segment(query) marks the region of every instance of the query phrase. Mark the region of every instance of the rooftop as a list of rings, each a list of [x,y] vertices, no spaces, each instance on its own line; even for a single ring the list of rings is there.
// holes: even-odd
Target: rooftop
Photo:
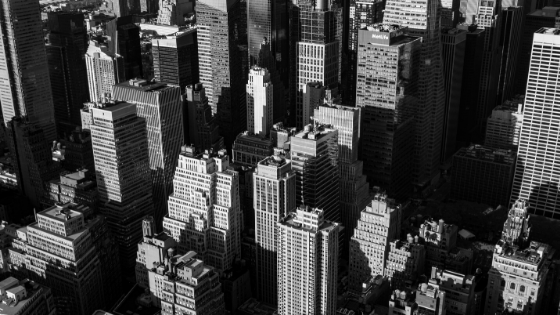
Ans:
[[[140,91],[149,92],[154,92],[167,89],[172,87],[164,83],[154,82],[148,82],[147,80],[141,79],[129,79],[131,80],[124,81],[116,85],[118,87],[132,88]]]
[[[467,147],[461,148],[452,158],[469,158],[488,161],[493,163],[513,165],[515,161],[516,152],[511,150],[500,149],[496,149],[476,144]]]
[[[535,32],[535,34],[553,35],[555,36],[560,35],[560,29],[556,28],[549,28],[543,27]]]
[[[0,286],[2,286],[2,290],[6,290],[15,293],[15,291],[27,291],[27,297],[22,300],[18,302],[10,298],[8,298],[6,294],[0,295],[0,313],[3,315],[14,315],[18,314],[32,303],[36,299],[38,295],[42,294],[44,289],[36,283],[26,279],[21,281],[13,277],[9,277],[0,283]],[[1,284],[8,284],[6,287]],[[9,283],[5,281],[9,281]]]
[[[290,160],[288,160],[283,157],[278,155],[273,155],[275,156],[271,156],[267,157],[263,160],[258,163],[260,165],[278,167],[280,167],[286,164]]]
[[[504,241],[500,240],[496,246],[495,253],[502,257],[528,264],[536,266],[540,264],[546,254],[548,254],[550,250],[550,245],[534,241],[531,241],[528,248],[522,249],[515,245],[511,246],[507,245]]]

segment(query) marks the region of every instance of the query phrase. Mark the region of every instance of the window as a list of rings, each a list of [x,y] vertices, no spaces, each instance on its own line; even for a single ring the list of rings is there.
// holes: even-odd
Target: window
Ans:
[[[510,288],[511,290],[515,290],[515,283],[511,283],[510,286]]]
[[[520,290],[521,293],[524,293],[525,291],[525,286],[523,285],[521,285],[519,290]]]
[[[501,280],[501,284],[500,285],[501,287],[505,287],[505,280]]]

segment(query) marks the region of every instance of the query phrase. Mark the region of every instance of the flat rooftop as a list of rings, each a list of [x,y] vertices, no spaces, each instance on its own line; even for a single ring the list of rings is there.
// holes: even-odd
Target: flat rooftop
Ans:
[[[174,87],[160,82],[149,82],[143,79],[130,79],[132,80],[127,80],[120,83],[115,86],[120,87],[130,88],[145,92],[154,92],[159,91],[166,90]]]
[[[27,290],[27,298],[22,300],[17,303],[13,300],[4,295],[5,296],[0,296],[0,314],[5,315],[14,315],[18,314],[32,303],[38,294],[42,294],[42,287],[34,282],[32,283],[27,280],[19,281],[15,278],[11,277],[10,278],[15,280],[20,283],[16,286],[15,286],[7,290],[11,292],[17,291]]]

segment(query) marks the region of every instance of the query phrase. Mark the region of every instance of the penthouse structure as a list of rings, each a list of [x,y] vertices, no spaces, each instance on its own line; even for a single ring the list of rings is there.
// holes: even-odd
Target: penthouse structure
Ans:
[[[336,295],[338,268],[338,238],[339,228],[338,224],[325,220],[323,210],[302,206],[284,218],[277,224],[278,232],[278,305],[280,314],[334,314],[336,310]]]
[[[221,272],[231,268],[235,259],[241,256],[241,241],[242,213],[240,207],[239,184],[239,174],[232,170],[228,169],[229,161],[225,150],[221,150],[216,153],[210,152],[198,153],[193,147],[182,146],[173,182],[173,194],[169,197],[168,206],[168,214],[164,217],[163,224],[164,231],[174,238],[177,243],[178,252],[182,254],[195,249],[208,264]]]
[[[458,232],[459,230],[457,226],[452,224],[446,224],[442,218],[438,221],[428,219],[421,224],[418,232],[421,239],[422,239],[426,249],[426,270],[429,274],[433,267],[442,268],[445,264],[448,253],[452,250],[456,248],[457,238]]]
[[[92,126],[90,126],[92,139],[98,194],[100,205],[100,213],[106,216],[110,228],[120,247],[120,260],[126,275],[134,268],[137,244],[142,239],[141,228],[141,222],[145,216],[153,214],[152,192],[146,124],[145,120],[139,117],[136,112],[136,105],[129,103],[118,103],[104,107],[91,109]]]
[[[491,148],[510,150],[517,150],[519,144],[519,140],[523,119],[523,98],[520,97],[510,101],[505,102],[504,104],[496,107],[487,121],[485,140],[484,145]]]
[[[161,309],[161,315],[187,314],[200,315],[215,315],[224,314],[225,310],[224,297],[221,288],[218,272],[211,266],[205,265],[203,261],[196,258],[198,253],[190,251],[183,255],[176,255],[172,257],[167,257],[164,263],[155,264],[153,269],[149,271],[150,286],[150,290]]]
[[[340,194],[339,187],[338,156],[338,131],[334,129],[320,125],[307,125],[303,130],[290,138],[291,145],[290,149],[292,164],[292,168],[296,174],[296,190],[297,204],[323,209],[325,219],[334,222],[340,222],[339,199]]]
[[[391,195],[408,195],[412,190],[412,171],[410,158],[413,154],[414,140],[414,111],[418,101],[418,85],[420,50],[421,39],[404,35],[405,28],[391,25],[377,24],[362,29],[358,32],[356,98],[356,105],[361,108],[362,121],[360,133],[364,163],[364,172],[371,184],[383,188]],[[398,60],[407,60],[399,63]],[[386,90],[391,93],[382,92]]]
[[[542,314],[542,304],[545,292],[545,284],[550,267],[550,263],[547,256],[551,253],[551,247],[543,243],[530,241],[529,206],[525,200],[518,200],[514,204],[508,214],[508,218],[504,224],[501,240],[497,243],[494,250],[492,266],[489,273],[488,285],[486,299],[485,313],[493,313],[511,310],[528,314]]]
[[[220,131],[216,117],[213,114],[205,93],[205,89],[201,83],[186,86],[186,92],[183,111],[183,117],[184,139],[185,143],[189,143],[194,144],[195,148],[202,150],[209,150],[218,151],[225,148],[224,139],[220,135]]]
[[[173,176],[183,138],[181,131],[183,130],[183,122],[181,118],[181,87],[159,83],[149,83],[144,80],[129,80],[115,86],[113,90],[113,98],[136,104],[137,116],[144,119],[146,123],[148,148],[149,164],[151,171],[152,194],[155,211],[154,217],[159,228],[164,216],[167,212],[167,199],[173,189]]]
[[[313,117],[315,121],[329,125],[338,130],[338,140],[340,181],[339,181],[341,222],[345,229],[345,239],[341,250],[344,257],[348,257],[349,242],[358,221],[361,212],[371,200],[368,198],[369,194],[369,185],[366,177],[363,173],[364,166],[362,161],[358,159],[359,125],[360,117],[360,109],[342,105],[335,105],[336,101],[333,100],[332,105],[324,104],[315,108]]]
[[[35,282],[25,279],[20,281],[16,278],[11,276],[0,282],[0,300],[2,304],[2,312],[7,315],[53,315],[57,314],[56,308],[54,302],[51,289],[45,286],[42,286]]]
[[[88,81],[90,101],[95,102],[100,102],[108,98],[110,99],[113,91],[113,86],[121,82],[125,79],[125,67],[123,57],[117,54],[112,54],[108,49],[106,45],[93,40],[90,40],[88,48],[85,57],[88,77]]]
[[[473,145],[467,148],[462,148],[454,155],[452,160],[453,180],[451,191],[451,196],[456,199],[465,200],[488,204],[493,206],[504,205],[508,203],[516,158],[516,153],[510,150],[494,149],[478,145]]]
[[[560,79],[547,71],[549,68],[555,66],[560,56],[560,29],[550,28],[541,28],[534,35],[529,76],[525,98],[524,118],[520,137],[518,154],[519,158],[516,166],[510,203],[512,204],[518,199],[531,200],[531,212],[540,215],[555,218],[560,216],[557,212],[560,201],[560,192],[554,183],[560,180],[560,165],[553,162],[560,153],[560,148],[556,142],[557,135],[556,125],[560,124],[560,112],[550,105],[556,101],[556,93],[560,84]],[[555,96],[543,98],[547,93]]]
[[[389,250],[383,275],[389,278],[392,285],[399,286],[408,283],[410,284],[419,275],[424,273],[426,251],[423,244],[418,243],[418,237],[412,237],[409,233],[406,241],[397,240],[389,242]]]
[[[352,235],[350,243],[349,276],[350,289],[357,294],[361,294],[363,289],[367,288],[367,284],[377,276],[384,275],[385,265],[387,261],[390,243],[400,236],[402,209],[401,205],[397,204],[394,199],[389,199],[386,194],[382,192],[377,192],[368,206],[363,210]]]
[[[256,288],[257,296],[260,300],[273,305],[277,304],[278,288],[278,261],[277,256],[278,252],[277,223],[296,208],[296,176],[292,169],[292,162],[280,156],[271,156],[259,162],[253,175],[253,206],[255,213],[255,224],[256,262]]]
[[[58,307],[57,314],[90,314],[97,309],[104,307],[102,268],[96,248],[93,244],[93,236],[90,230],[91,223],[85,220],[84,210],[88,211],[87,207],[71,204],[65,204],[52,207],[37,213],[37,222],[21,229],[22,234],[18,233],[24,237],[19,239],[25,242],[25,268],[33,280],[53,288],[53,294]]]

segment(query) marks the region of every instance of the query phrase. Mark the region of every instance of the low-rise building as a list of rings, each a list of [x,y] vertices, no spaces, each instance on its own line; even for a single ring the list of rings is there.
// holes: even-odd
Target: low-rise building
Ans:
[[[1,313],[4,315],[53,315],[57,314],[52,294],[50,288],[40,285],[35,282],[25,279],[21,281],[13,277],[9,277],[0,282],[0,303]]]
[[[389,251],[385,265],[384,276],[390,279],[392,286],[396,286],[398,287],[405,284],[411,285],[413,282],[419,275],[424,273],[426,251],[424,245],[419,243],[419,239],[408,234],[406,241],[397,240],[390,242]]]
[[[97,184],[91,170],[85,169],[79,169],[78,171],[70,173],[68,172],[63,172],[58,179],[54,179],[49,182],[49,187],[50,205],[57,203],[78,203],[89,207],[94,212],[97,207]]]

